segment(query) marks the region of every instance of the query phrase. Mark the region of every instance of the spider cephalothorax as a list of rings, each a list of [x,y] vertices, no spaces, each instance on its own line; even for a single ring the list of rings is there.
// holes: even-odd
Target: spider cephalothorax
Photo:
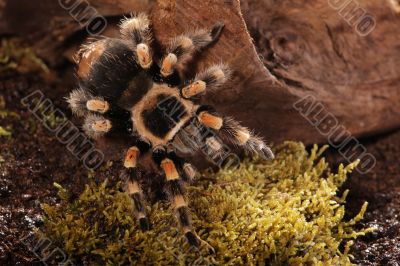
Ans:
[[[165,189],[174,208],[181,229],[191,245],[198,246],[200,242],[192,227],[183,183],[192,180],[195,174],[194,167],[179,157],[173,149],[174,145],[185,145],[182,139],[183,132],[193,132],[193,128],[197,126],[199,135],[196,139],[209,149],[217,153],[222,149],[220,138],[243,148],[264,158],[272,158],[273,154],[263,141],[233,119],[219,115],[212,107],[200,104],[202,95],[209,91],[219,89],[229,78],[230,72],[226,66],[221,64],[212,66],[197,75],[190,81],[182,82],[182,70],[194,54],[217,40],[223,28],[222,24],[218,23],[209,30],[199,30],[173,38],[166,50],[165,56],[158,62],[154,61],[150,45],[152,40],[149,21],[146,15],[140,14],[124,20],[120,26],[122,35],[120,39],[105,38],[84,45],[78,54],[77,58],[80,87],[71,93],[68,100],[72,110],[76,115],[85,117],[84,130],[88,136],[95,138],[116,133],[128,135],[133,143],[125,152],[123,177],[126,181],[125,191],[131,196],[140,227],[145,230],[150,227],[146,214],[137,161],[141,155],[151,150],[154,162],[159,166],[165,176]]]

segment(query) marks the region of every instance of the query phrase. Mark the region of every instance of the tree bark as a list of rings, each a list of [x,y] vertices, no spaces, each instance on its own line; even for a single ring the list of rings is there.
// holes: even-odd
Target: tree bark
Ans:
[[[376,24],[373,32],[363,37],[357,33],[357,24],[343,10],[331,4],[338,1],[317,0],[312,2],[294,0],[281,2],[248,0],[240,2],[236,0],[198,0],[194,1],[174,0],[142,1],[120,0],[90,0],[90,4],[108,21],[109,27],[103,35],[116,35],[115,26],[121,16],[138,10],[151,12],[155,37],[161,45],[166,43],[170,37],[196,27],[209,27],[219,20],[226,25],[219,42],[199,56],[200,63],[194,68],[198,70],[214,63],[225,62],[234,70],[234,77],[225,88],[207,97],[208,102],[216,106],[223,114],[233,116],[262,136],[269,142],[280,142],[287,139],[300,140],[306,143],[325,143],[328,139],[326,114],[355,137],[367,136],[391,130],[400,127],[400,72],[397,66],[400,61],[400,18],[390,1],[357,1],[358,5],[370,13]],[[62,54],[70,57],[84,37],[85,24],[80,24],[72,18],[69,12],[60,6],[59,1],[47,0],[36,2],[29,0],[5,0],[0,27],[0,34],[17,34],[31,41],[39,55],[51,66],[57,66],[65,60]],[[305,97],[315,100],[314,104],[321,103],[321,112],[316,120],[311,116],[318,113],[316,109],[304,118],[293,105]],[[318,129],[313,122],[321,123]],[[254,38],[255,47],[248,31]]]

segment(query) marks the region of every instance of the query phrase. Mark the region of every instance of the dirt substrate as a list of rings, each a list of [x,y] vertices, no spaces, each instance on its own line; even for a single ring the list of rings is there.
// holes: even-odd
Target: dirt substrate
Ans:
[[[46,202],[56,202],[56,192],[52,183],[57,182],[72,189],[81,188],[85,181],[80,178],[86,177],[86,171],[76,159],[68,153],[65,147],[56,140],[55,136],[48,134],[48,132],[20,102],[22,98],[38,88],[48,97],[54,100],[56,106],[65,106],[61,89],[56,93],[51,88],[40,83],[33,78],[18,77],[12,74],[1,76],[0,89],[0,94],[5,101],[5,106],[2,111],[1,126],[11,133],[11,137],[0,137],[0,150],[1,154],[0,161],[0,265],[32,265],[33,262],[38,261],[34,254],[28,250],[20,240],[29,234],[35,226],[40,226],[42,211],[39,204]]]
[[[396,131],[382,136],[361,140],[362,144],[366,147],[368,152],[372,154],[376,159],[376,164],[369,173],[363,174],[356,172],[348,179],[343,188],[350,190],[347,200],[347,204],[346,209],[348,217],[352,217],[358,213],[359,207],[365,201],[369,202],[368,210],[359,226],[364,228],[369,227],[376,228],[375,232],[356,240],[352,250],[355,257],[354,262],[360,265],[400,265],[400,131]],[[327,154],[327,158],[333,168],[346,161],[335,150],[331,149]]]
[[[375,232],[356,241],[353,250],[356,257],[356,262],[362,265],[400,265],[400,131],[398,131],[366,144],[367,149],[376,157],[377,163],[370,173],[364,175],[356,174],[347,182],[346,187],[351,189],[348,200],[349,208],[353,213],[357,211],[357,207],[364,199],[370,203],[369,209],[361,226],[373,227],[378,229]]]

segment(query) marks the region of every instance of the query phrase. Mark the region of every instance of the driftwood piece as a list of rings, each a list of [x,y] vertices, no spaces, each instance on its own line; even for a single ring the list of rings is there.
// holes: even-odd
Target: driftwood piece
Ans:
[[[400,126],[400,72],[398,66],[400,62],[399,46],[400,42],[400,17],[392,1],[330,1],[320,0],[311,2],[307,1],[286,1],[277,3],[270,1],[255,1],[251,0],[242,6],[248,26],[254,37],[256,44],[262,52],[263,62],[274,76],[283,83],[283,94],[300,98],[311,95],[324,105],[326,112],[332,113],[337,120],[355,136],[365,136],[380,133]],[[275,117],[269,120],[273,128],[279,128],[282,135],[291,138],[302,139],[308,142],[325,140],[318,131],[311,127],[307,130],[302,118],[290,114],[293,110],[289,104],[279,107],[279,112],[272,112]],[[367,33],[369,29],[364,32],[358,28],[368,20],[370,15],[375,22],[370,33],[363,37],[359,34]],[[276,94],[270,97],[277,100],[284,98]],[[286,106],[288,116],[280,116]],[[365,10],[364,16],[359,14]],[[286,126],[279,126],[283,122]],[[356,22],[359,17],[361,22]]]
[[[208,97],[208,101],[216,106],[221,112],[235,117],[270,141],[279,142],[286,139],[302,140],[307,143],[326,142],[328,137],[322,134],[292,106],[303,97],[311,96],[323,106],[321,114],[330,114],[354,136],[365,136],[391,130],[400,126],[400,74],[398,66],[400,61],[400,26],[400,18],[389,1],[357,1],[359,6],[370,12],[375,22],[375,27],[371,33],[363,37],[357,34],[357,24],[348,24],[349,18],[340,14],[342,10],[338,7],[341,1],[318,0],[311,3],[304,1],[287,1],[283,2],[247,0],[240,4],[238,0],[199,0],[193,1],[173,0],[158,0],[153,4],[147,1],[115,0],[88,1],[102,15],[108,18],[109,26],[115,25],[121,15],[137,10],[150,10],[156,39],[165,44],[170,36],[195,27],[208,27],[221,20],[226,26],[220,41],[200,56],[201,62],[197,68],[223,61],[229,64],[234,71],[234,78],[226,88]],[[0,33],[21,34],[35,42],[34,46],[41,56],[51,65],[57,65],[66,59],[59,55],[69,48],[76,49],[76,39],[81,39],[85,25],[80,25],[55,0],[44,0],[39,3],[29,0],[6,0],[0,25]],[[246,23],[253,37],[258,50],[254,46],[246,27]]]

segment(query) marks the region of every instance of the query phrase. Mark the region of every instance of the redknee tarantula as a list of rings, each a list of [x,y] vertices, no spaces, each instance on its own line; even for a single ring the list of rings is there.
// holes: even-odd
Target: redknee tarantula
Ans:
[[[209,30],[202,29],[180,35],[171,40],[165,54],[159,62],[155,62],[151,47],[152,37],[149,18],[143,13],[122,20],[120,26],[121,38],[104,38],[84,45],[77,54],[79,88],[70,93],[68,101],[74,114],[85,118],[83,128],[88,137],[96,138],[115,133],[128,135],[132,142],[131,146],[127,149],[123,163],[124,169],[121,177],[126,181],[124,189],[131,197],[137,219],[141,229],[148,230],[150,225],[145,210],[144,197],[140,184],[140,171],[137,166],[139,157],[151,150],[153,160],[162,171],[165,178],[165,189],[173,206],[178,222],[183,233],[191,246],[199,246],[200,239],[192,228],[188,205],[184,190],[184,183],[193,179],[196,173],[194,167],[180,158],[171,146],[185,129],[196,124],[202,132],[200,142],[208,148],[218,151],[222,146],[217,136],[250,152],[255,153],[266,159],[273,159],[273,154],[270,148],[258,137],[234,120],[220,115],[210,106],[200,104],[201,98],[206,92],[218,89],[228,80],[231,73],[224,64],[213,65],[195,76],[193,80],[182,82],[184,69],[195,54],[218,40],[224,25],[218,22]]]

